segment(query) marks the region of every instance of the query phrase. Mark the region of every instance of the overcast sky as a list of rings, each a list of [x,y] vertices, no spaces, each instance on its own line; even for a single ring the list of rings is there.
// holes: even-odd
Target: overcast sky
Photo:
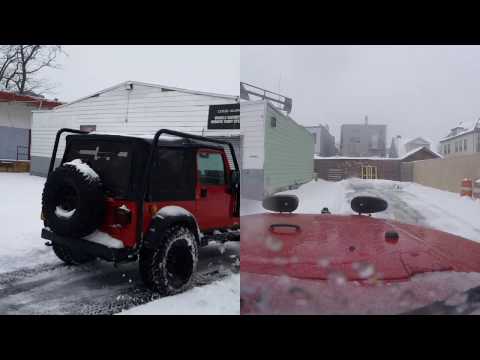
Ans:
[[[480,46],[241,46],[241,80],[293,97],[293,109],[291,116],[302,125],[328,124],[338,141],[341,124],[362,123],[366,114],[370,124],[387,124],[387,144],[390,145],[391,137],[398,134],[405,137],[424,136],[436,142],[447,134],[452,127],[462,121],[473,121],[480,118]]]
[[[240,46],[80,46],[63,46],[68,56],[60,56],[58,62],[62,68],[58,70],[48,70],[43,73],[41,77],[57,85],[53,93],[45,94],[51,97],[56,97],[63,101],[71,101],[86,96],[124,81],[133,80],[189,89],[210,92],[232,95],[238,95],[239,91],[240,65]]]

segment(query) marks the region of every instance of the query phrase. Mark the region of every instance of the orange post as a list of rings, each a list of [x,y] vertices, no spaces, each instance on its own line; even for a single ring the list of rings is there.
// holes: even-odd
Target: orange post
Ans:
[[[460,195],[463,196],[467,196],[472,197],[473,189],[473,183],[472,179],[471,179],[466,178],[462,180],[461,185],[461,190]]]

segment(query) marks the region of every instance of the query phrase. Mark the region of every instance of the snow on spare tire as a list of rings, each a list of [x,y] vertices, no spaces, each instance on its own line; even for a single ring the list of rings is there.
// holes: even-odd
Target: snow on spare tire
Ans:
[[[83,237],[92,233],[100,226],[103,221],[105,212],[105,198],[100,177],[90,166],[79,159],[65,163],[50,173],[45,184],[42,197],[42,210],[44,217],[44,225],[59,235],[66,236]]]

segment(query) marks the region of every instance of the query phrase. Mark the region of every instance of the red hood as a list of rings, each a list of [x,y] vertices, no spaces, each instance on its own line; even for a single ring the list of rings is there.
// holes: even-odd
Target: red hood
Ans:
[[[285,300],[291,305],[291,296],[286,296],[285,291],[292,291],[292,280],[313,293],[313,298],[325,297],[327,287],[332,289],[331,282],[318,280],[333,279],[334,284],[346,282],[347,293],[353,295],[358,291],[373,294],[377,284],[396,282],[406,282],[415,274],[445,271],[466,273],[471,272],[480,273],[480,244],[463,238],[439,231],[414,225],[403,224],[395,221],[355,215],[349,216],[303,214],[277,214],[270,213],[244,216],[241,218],[242,230],[241,260],[242,284],[242,295],[245,302],[254,299],[260,289],[267,292],[281,302]],[[269,225],[278,223],[300,225],[300,232],[280,228],[272,232]],[[399,240],[395,243],[385,241],[385,232],[395,230],[399,235]],[[353,290],[359,285],[361,290]],[[377,291],[385,293],[385,289]]]

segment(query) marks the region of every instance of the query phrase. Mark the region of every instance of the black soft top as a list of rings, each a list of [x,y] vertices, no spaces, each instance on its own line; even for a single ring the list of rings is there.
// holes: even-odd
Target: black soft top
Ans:
[[[76,140],[80,141],[84,140],[88,141],[97,140],[105,140],[117,142],[134,143],[145,146],[146,145],[151,146],[153,141],[153,135],[132,135],[110,134],[95,133],[93,134],[83,134],[67,135],[66,140],[68,141],[74,138]],[[194,139],[190,139],[169,135],[162,135],[158,140],[157,147],[175,147],[204,148],[208,148],[220,150],[225,150],[221,145],[206,141],[202,141]]]

